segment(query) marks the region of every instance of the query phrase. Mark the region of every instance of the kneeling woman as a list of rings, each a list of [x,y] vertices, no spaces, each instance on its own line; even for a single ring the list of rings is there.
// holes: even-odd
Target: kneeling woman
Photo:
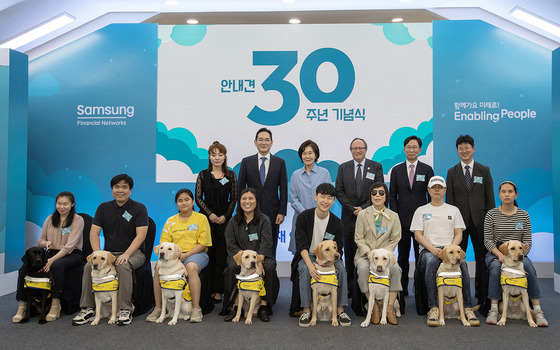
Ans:
[[[374,249],[379,249],[383,248],[393,252],[401,238],[401,226],[398,214],[386,208],[388,201],[388,191],[387,186],[383,183],[374,183],[370,189],[370,193],[372,205],[361,211],[358,215],[355,230],[355,240],[357,249],[354,261],[357,271],[359,288],[366,296],[369,300],[369,288],[368,283],[370,272],[368,254]],[[393,310],[393,306],[398,292],[402,291],[401,280],[401,268],[397,264],[390,266],[390,289],[388,306],[387,311],[387,319],[390,324],[396,325],[398,322]],[[374,313],[375,323],[379,322],[379,313]]]
[[[53,255],[48,261],[44,269],[47,272],[51,272],[53,280],[52,295],[52,302],[50,310],[46,318],[47,321],[54,321],[59,317],[61,309],[60,298],[64,285],[65,271],[82,263],[82,251],[84,220],[75,211],[75,199],[73,193],[64,191],[58,194],[55,201],[56,211],[45,220],[37,246],[49,250]],[[19,269],[16,298],[19,302],[18,310],[16,315],[11,319],[15,323],[19,323],[25,315],[27,298],[27,294],[24,287],[24,280],[27,273],[27,265],[25,264]]]
[[[485,258],[489,273],[488,297],[491,301],[491,307],[486,320],[486,324],[498,324],[498,303],[501,296],[501,288],[500,281],[502,264],[505,256],[499,251],[499,245],[510,240],[517,240],[527,245],[527,251],[523,260],[524,269],[527,275],[528,288],[528,294],[533,304],[535,321],[538,326],[545,327],[549,325],[540,306],[540,291],[536,271],[531,261],[527,256],[532,244],[532,237],[530,217],[527,212],[517,207],[516,199],[518,195],[517,186],[511,181],[503,181],[499,187],[499,197],[502,203],[499,207],[489,210],[485,218],[484,227],[484,242],[488,252]]]
[[[177,244],[182,250],[181,261],[185,264],[187,271],[187,278],[189,285],[192,298],[192,303],[193,307],[190,322],[193,323],[202,321],[202,311],[200,305],[201,282],[198,273],[208,265],[209,259],[207,252],[207,247],[212,245],[211,235],[207,218],[205,215],[193,211],[194,200],[192,192],[187,189],[181,189],[176,193],[175,200],[179,213],[167,219],[161,235],[160,242],[169,242]],[[146,319],[149,322],[155,322],[161,313],[162,296],[159,275],[159,269],[156,265],[153,282],[155,302],[155,307],[153,311]]]
[[[227,307],[231,304],[237,282],[235,274],[240,272],[240,268],[232,257],[242,250],[253,250],[266,257],[262,263],[264,272],[263,276],[266,295],[262,298],[261,305],[258,310],[258,316],[264,323],[269,321],[270,315],[267,303],[271,305],[275,303],[278,295],[280,285],[276,270],[276,262],[273,250],[273,237],[269,218],[265,215],[260,213],[256,190],[252,188],[246,188],[241,193],[236,214],[229,222],[225,231],[226,247],[228,253],[227,266],[224,272],[224,309],[221,314],[227,313]],[[225,319],[226,323],[230,321],[236,316],[236,306],[230,310]]]

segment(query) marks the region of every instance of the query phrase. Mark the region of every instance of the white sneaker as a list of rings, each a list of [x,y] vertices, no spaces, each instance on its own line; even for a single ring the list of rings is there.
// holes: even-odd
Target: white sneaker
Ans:
[[[544,318],[544,314],[542,310],[534,310],[533,313],[533,315],[535,319],[535,323],[540,327],[548,327],[548,321]]]
[[[488,315],[486,319],[486,323],[489,324],[496,325],[498,321],[498,317],[499,313],[497,309],[490,309]]]
[[[123,309],[122,311],[121,309],[118,316],[117,325],[121,326],[130,324],[132,321],[131,310],[127,310]]]
[[[198,323],[202,322],[202,319],[203,317],[201,308],[193,308],[191,313],[190,320],[191,323]]]
[[[427,317],[427,325],[431,327],[435,327],[439,326],[439,314],[437,306],[429,310]]]

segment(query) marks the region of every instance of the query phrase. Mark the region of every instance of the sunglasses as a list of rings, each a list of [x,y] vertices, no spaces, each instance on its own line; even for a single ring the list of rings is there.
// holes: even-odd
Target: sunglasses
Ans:
[[[385,195],[385,191],[383,190],[372,190],[371,193],[372,196],[376,196],[378,194],[381,196]]]

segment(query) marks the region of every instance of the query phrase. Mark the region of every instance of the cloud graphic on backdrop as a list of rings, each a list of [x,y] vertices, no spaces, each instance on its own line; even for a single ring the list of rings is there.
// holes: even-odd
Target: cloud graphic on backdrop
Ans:
[[[431,48],[432,46],[432,27],[424,24],[385,23],[383,24],[373,24],[383,27],[383,32],[387,40],[396,45],[407,45],[417,40],[427,40]]]
[[[207,25],[178,25],[174,26],[168,25],[158,26],[158,47],[163,43],[167,42],[171,40],[177,44],[183,46],[193,46],[197,44],[203,40],[206,34],[207,30]]]
[[[411,135],[415,135],[422,139],[422,151],[419,156],[425,155],[426,151],[433,140],[433,118],[428,121],[422,122],[417,129],[410,127],[402,127],[394,131],[390,138],[388,146],[380,147],[373,155],[372,160],[376,161],[382,164],[384,172],[388,172],[393,166],[406,160],[406,156],[403,150],[403,144],[405,139]]]
[[[41,97],[52,96],[58,93],[60,89],[60,84],[58,80],[50,73],[42,73],[33,78],[29,84],[28,91],[29,89],[29,96],[36,96]]]
[[[179,182],[183,183],[192,182],[196,182],[198,174],[194,174],[190,168],[184,163],[180,161],[174,160],[169,161],[159,154],[156,155],[157,170],[158,168],[156,182],[161,183],[174,183]]]
[[[208,167],[208,149],[198,148],[196,137],[189,130],[182,128],[174,128],[170,130],[161,122],[157,122],[156,153],[162,156],[168,161],[178,161],[183,163],[188,166],[193,174],[197,174]],[[158,173],[161,171],[158,167]]]

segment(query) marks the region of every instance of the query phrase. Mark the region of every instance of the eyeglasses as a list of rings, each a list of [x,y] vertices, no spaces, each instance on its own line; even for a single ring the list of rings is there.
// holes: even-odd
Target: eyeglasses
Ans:
[[[468,151],[472,150],[472,146],[468,146],[466,147],[458,147],[457,149],[459,152]]]
[[[372,196],[376,196],[378,194],[381,196],[385,195],[385,191],[383,190],[372,190],[371,193]]]
[[[365,150],[368,148],[364,147],[351,147],[350,150],[353,151],[358,151]]]
[[[415,146],[406,146],[405,149],[407,150],[411,150],[415,151],[419,149],[421,147]]]

